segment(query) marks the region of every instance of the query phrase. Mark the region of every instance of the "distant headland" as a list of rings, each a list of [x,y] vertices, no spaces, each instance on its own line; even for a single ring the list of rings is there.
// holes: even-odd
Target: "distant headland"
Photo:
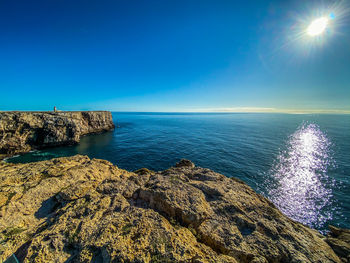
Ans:
[[[57,111],[55,106],[54,111],[6,111],[0,112],[0,158],[41,148],[75,144],[80,141],[80,137],[87,134],[98,133],[114,129],[114,125],[111,112],[105,111]]]

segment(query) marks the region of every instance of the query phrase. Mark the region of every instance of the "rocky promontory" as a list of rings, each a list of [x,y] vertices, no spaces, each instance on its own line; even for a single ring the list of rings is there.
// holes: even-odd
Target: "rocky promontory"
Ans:
[[[15,111],[11,112],[0,112],[0,155],[7,156],[19,153],[23,153],[35,149],[46,147],[75,144],[79,142],[81,136],[86,134],[97,133],[113,129],[114,125],[111,113],[106,111],[81,111],[73,112],[69,111],[51,112],[28,112]]]
[[[90,159],[85,156],[75,156],[25,164],[13,164],[0,162],[0,262],[13,254],[22,262],[244,262],[259,263],[276,262],[347,262],[349,241],[348,233],[336,228],[332,229],[332,236],[325,237],[318,232],[292,220],[283,214],[267,199],[253,191],[250,187],[240,180],[223,176],[208,169],[197,167],[191,162],[184,160],[165,171],[155,172],[144,169],[133,172],[124,171],[106,160]]]

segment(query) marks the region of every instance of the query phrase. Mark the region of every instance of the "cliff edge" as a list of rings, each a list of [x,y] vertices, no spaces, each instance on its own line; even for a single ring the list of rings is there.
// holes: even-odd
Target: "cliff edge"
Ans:
[[[146,169],[139,170],[134,173],[123,170],[104,160],[90,159],[85,156],[75,156],[25,164],[15,164],[0,162],[0,261],[6,259],[14,253],[21,262],[231,262],[235,263],[242,262],[260,263],[275,262],[347,262],[349,241],[347,236],[338,229],[333,229],[333,236],[328,239],[317,232],[285,216],[267,199],[253,191],[249,186],[237,179],[225,177],[208,169],[197,167],[191,162],[183,160],[173,167],[161,172],[153,172]]]
[[[65,145],[75,144],[79,142],[81,136],[92,133],[97,133],[113,129],[114,127],[111,113],[106,111],[91,111],[69,112],[17,112],[0,112],[0,155],[5,156],[27,152],[34,149],[46,147]]]

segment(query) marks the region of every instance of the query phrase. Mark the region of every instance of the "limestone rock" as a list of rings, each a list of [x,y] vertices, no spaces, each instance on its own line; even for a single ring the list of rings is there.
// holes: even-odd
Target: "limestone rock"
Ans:
[[[19,153],[27,152],[33,149],[45,147],[74,144],[79,142],[81,136],[92,133],[96,133],[109,130],[114,128],[111,112],[102,111],[84,111],[82,112],[0,112],[0,158]]]
[[[177,163],[176,163],[175,167],[191,167],[191,168],[195,167],[194,162],[193,164],[190,160],[182,159]]]
[[[338,228],[333,226],[329,226],[330,233],[328,235],[326,241],[333,249],[337,255],[341,258],[343,262],[350,262],[350,230]]]
[[[66,158],[61,158],[29,164],[16,164],[0,163],[0,261],[5,259],[13,253],[23,262],[234,262],[342,262],[332,249],[318,232],[292,220],[285,216],[268,200],[255,192],[241,180],[231,179],[210,170],[186,164],[171,168],[162,172],[153,172],[143,169],[137,174],[120,169],[106,161],[91,159],[80,155]]]

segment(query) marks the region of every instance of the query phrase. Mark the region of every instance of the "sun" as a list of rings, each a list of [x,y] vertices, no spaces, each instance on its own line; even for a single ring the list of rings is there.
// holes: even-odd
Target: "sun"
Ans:
[[[327,17],[320,17],[320,18],[313,20],[309,26],[308,26],[307,30],[307,34],[310,36],[315,36],[319,35],[323,33],[327,27],[329,20]]]

